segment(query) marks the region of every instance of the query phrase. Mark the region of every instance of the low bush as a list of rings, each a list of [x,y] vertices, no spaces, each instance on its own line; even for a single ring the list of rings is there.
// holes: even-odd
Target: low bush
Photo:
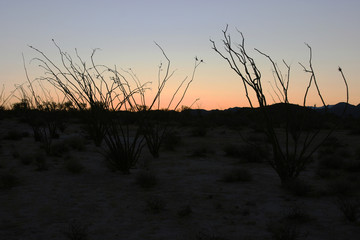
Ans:
[[[84,166],[79,160],[72,157],[67,158],[64,163],[65,165],[65,169],[72,173],[77,174],[81,173],[84,169]]]
[[[351,222],[356,222],[359,216],[360,210],[360,201],[357,199],[350,198],[346,197],[338,197],[336,201],[336,204],[347,220]]]
[[[5,173],[1,173],[0,176],[0,189],[10,189],[14,187],[19,185],[19,181],[18,177],[13,174],[14,173],[7,172]]]
[[[88,236],[88,227],[84,224],[83,224],[78,221],[73,221],[69,223],[68,228],[64,231],[64,235],[65,235],[67,239],[72,240],[85,240],[89,239]]]
[[[170,131],[164,136],[163,143],[163,148],[166,150],[170,151],[174,151],[179,144],[181,144],[181,138],[176,131]]]
[[[238,158],[246,162],[262,162],[263,160],[268,158],[268,154],[265,148],[260,146],[250,144],[237,146],[238,145],[229,144],[231,145],[226,145],[223,150],[224,150],[226,156],[231,157]]]
[[[158,197],[152,197],[146,200],[146,209],[152,213],[156,213],[156,214],[161,212],[165,210],[166,203],[161,199]]]
[[[232,170],[226,173],[222,176],[222,181],[230,183],[233,182],[248,182],[252,180],[252,176],[250,172],[246,169],[232,169]]]
[[[313,191],[313,186],[307,182],[301,179],[295,179],[291,181],[290,181],[283,185],[284,189],[288,192],[294,195],[299,197],[303,197],[310,196]]]
[[[155,174],[149,171],[143,170],[136,175],[135,182],[138,185],[142,188],[150,188],[154,187],[157,183],[157,178]]]

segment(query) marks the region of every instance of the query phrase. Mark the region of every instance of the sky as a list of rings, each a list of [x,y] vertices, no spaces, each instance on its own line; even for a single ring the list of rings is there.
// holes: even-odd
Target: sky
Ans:
[[[360,31],[358,27],[360,20],[360,1],[356,0],[186,0],[179,1],[170,0],[57,0],[0,0],[0,83],[5,89],[4,94],[13,91],[15,85],[26,82],[23,59],[30,78],[35,79],[45,74],[32,59],[39,56],[29,45],[37,47],[55,61],[60,59],[52,39],[65,51],[74,56],[76,48],[83,59],[89,61],[93,49],[99,48],[95,56],[95,63],[126,69],[131,68],[142,82],[153,82],[152,88],[156,89],[158,66],[165,61],[160,50],[154,42],[158,43],[164,50],[171,61],[172,69],[177,70],[165,89],[163,94],[170,97],[180,82],[187,76],[191,77],[195,56],[205,61],[197,68],[195,78],[182,104],[188,106],[198,99],[192,108],[215,109],[226,109],[232,107],[249,107],[241,80],[220,56],[212,50],[211,39],[217,43],[218,48],[222,49],[222,30],[228,25],[228,30],[234,43],[242,41],[236,29],[243,33],[248,54],[253,57],[262,74],[263,87],[270,105],[276,98],[276,93],[272,90],[273,80],[272,68],[268,60],[253,49],[257,48],[273,58],[284,72],[283,59],[291,66],[289,93],[290,102],[301,105],[309,78],[298,62],[307,66],[309,59],[309,50],[304,43],[308,43],[312,47],[313,55],[312,62],[321,92],[327,104],[333,104],[346,100],[345,86],[337,69],[340,65],[347,79],[350,90],[350,104],[360,104]],[[309,94],[307,105],[322,105],[313,88]],[[152,95],[154,91],[149,90],[148,95]]]

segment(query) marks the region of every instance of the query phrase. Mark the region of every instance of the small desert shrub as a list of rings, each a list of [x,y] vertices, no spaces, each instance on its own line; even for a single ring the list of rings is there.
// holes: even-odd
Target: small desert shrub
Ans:
[[[72,173],[77,174],[81,173],[84,169],[83,163],[82,165],[79,160],[71,157],[67,159],[66,159],[64,164],[65,164],[66,171],[67,170]]]
[[[246,162],[261,162],[268,157],[267,151],[263,147],[254,145],[247,144],[249,145],[244,145],[238,146],[230,144],[224,147],[224,151],[226,156],[231,157],[238,158]]]
[[[163,143],[163,148],[166,150],[170,151],[174,151],[176,147],[180,144],[181,144],[181,138],[176,131],[170,131],[164,136]]]
[[[20,155],[19,158],[22,164],[26,165],[30,165],[34,160],[34,156],[31,154],[23,154],[25,155]]]
[[[338,177],[342,174],[340,172],[334,169],[324,169],[319,167],[317,168],[316,169],[316,175],[320,177],[320,178],[327,179],[333,179]]]
[[[344,179],[340,179],[331,183],[328,188],[329,188],[330,193],[337,196],[341,196],[345,197],[346,196],[348,197],[356,195],[357,191],[357,187],[355,186],[353,182]]]
[[[196,137],[203,137],[207,135],[207,131],[208,131],[206,126],[204,125],[199,125],[195,127],[194,127],[191,132],[191,136]]]
[[[343,168],[344,164],[344,161],[340,156],[336,155],[332,155],[334,156],[328,156],[320,159],[318,163],[318,167],[320,168],[327,169],[339,169]]]
[[[346,197],[338,197],[336,201],[336,204],[343,214],[348,221],[353,222],[357,221],[360,211],[360,202],[359,200]]]
[[[305,181],[301,179],[294,179],[284,184],[283,186],[285,189],[285,190],[294,195],[300,197],[304,197],[308,196],[313,192],[313,188],[312,185]]]
[[[161,212],[165,210],[166,203],[160,198],[158,197],[152,197],[146,200],[146,209],[152,213],[156,213],[156,214]]]
[[[192,212],[192,209],[190,205],[184,205],[186,206],[182,206],[177,212],[177,215],[182,218],[182,217],[186,217],[192,214],[193,210]]]
[[[205,157],[209,154],[213,153],[213,151],[209,150],[209,148],[205,146],[201,146],[193,150],[192,155],[191,153],[191,157]]]
[[[143,170],[136,175],[135,183],[141,187],[142,188],[150,188],[154,187],[157,183],[157,178],[155,174],[149,171]]]
[[[227,238],[219,236],[216,234],[203,231],[199,232],[196,236],[196,240],[226,240]]]
[[[35,169],[38,171],[43,171],[48,170],[48,167],[47,160],[44,155],[39,153],[35,157],[35,164],[37,168]]]
[[[11,130],[5,134],[4,139],[7,140],[17,141],[22,139],[23,137],[27,137],[28,135],[28,133],[26,132],[20,132],[16,130]]]
[[[64,139],[64,144],[69,148],[80,151],[84,151],[86,149],[85,140],[85,139],[79,136],[75,136],[68,138],[65,141]]]
[[[87,240],[88,238],[88,227],[85,225],[77,221],[73,221],[69,223],[68,228],[64,231],[64,235],[70,240]]]
[[[14,173],[8,172],[6,173],[1,173],[0,176],[0,190],[3,189],[10,189],[18,185],[19,185],[19,181],[18,177],[13,174]]]
[[[230,183],[233,182],[248,182],[252,180],[252,176],[250,172],[246,169],[232,169],[232,170],[226,173],[222,176],[222,181]]]
[[[51,156],[61,157],[63,154],[69,152],[69,148],[63,141],[59,141],[57,142],[53,142],[55,143],[51,144],[50,151],[48,154]]]
[[[267,229],[270,234],[271,234],[271,238],[275,240],[295,240],[300,238],[301,236],[300,232],[295,224],[288,223],[284,223],[278,222],[277,223],[273,222],[269,224],[268,223]]]
[[[310,215],[301,208],[300,207],[296,205],[289,209],[289,212],[286,214],[285,215],[282,220],[284,222],[296,224],[300,224],[308,222],[312,219]]]

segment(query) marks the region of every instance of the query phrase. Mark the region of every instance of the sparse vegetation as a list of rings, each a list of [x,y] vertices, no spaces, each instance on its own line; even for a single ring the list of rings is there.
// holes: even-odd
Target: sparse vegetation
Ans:
[[[222,176],[222,181],[230,183],[233,182],[249,182],[252,180],[252,176],[250,172],[247,169],[241,168],[237,169],[233,169],[226,173]]]
[[[146,189],[154,187],[157,183],[158,181],[156,175],[150,171],[145,170],[141,170],[143,171],[138,172],[136,176],[135,183],[141,187],[142,188],[146,188]]]
[[[0,190],[4,189],[6,190],[10,189],[19,185],[19,179],[14,173],[10,172],[4,172],[0,173]]]

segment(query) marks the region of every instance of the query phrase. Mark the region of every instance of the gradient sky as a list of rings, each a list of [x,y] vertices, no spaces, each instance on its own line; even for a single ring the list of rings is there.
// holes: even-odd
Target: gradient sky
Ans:
[[[272,92],[269,81],[273,81],[271,66],[267,60],[252,49],[255,47],[268,54],[281,65],[282,58],[292,67],[289,98],[291,102],[301,104],[309,76],[305,74],[298,62],[307,64],[309,52],[304,42],[311,44],[313,51],[313,64],[323,96],[328,105],[346,100],[344,84],[337,68],[341,66],[347,78],[350,89],[350,103],[358,105],[360,101],[360,31],[358,27],[360,20],[360,1],[356,0],[231,0],[184,0],[180,1],[162,0],[64,0],[60,1],[46,0],[0,0],[0,28],[1,32],[0,45],[0,83],[5,85],[7,91],[14,89],[14,84],[20,84],[26,81],[22,60],[22,52],[24,55],[31,80],[42,75],[35,63],[29,61],[38,55],[27,46],[32,45],[40,49],[54,59],[59,58],[50,39],[55,39],[64,51],[73,54],[76,47],[83,58],[88,59],[93,48],[100,48],[95,57],[96,63],[133,69],[141,81],[156,81],[158,65],[164,60],[154,41],[161,45],[171,60],[176,73],[165,91],[170,94],[183,78],[191,75],[195,55],[206,62],[197,69],[195,81],[191,87],[183,104],[190,105],[195,99],[201,98],[194,107],[209,109],[224,109],[237,106],[248,106],[240,80],[220,57],[211,48],[210,38],[216,41],[221,49],[222,30],[229,23],[229,31],[234,41],[240,40],[235,28],[243,32],[249,53],[255,60],[263,75],[263,86]],[[309,105],[322,105],[313,90],[309,97]],[[272,104],[272,98],[268,94],[268,102]]]

